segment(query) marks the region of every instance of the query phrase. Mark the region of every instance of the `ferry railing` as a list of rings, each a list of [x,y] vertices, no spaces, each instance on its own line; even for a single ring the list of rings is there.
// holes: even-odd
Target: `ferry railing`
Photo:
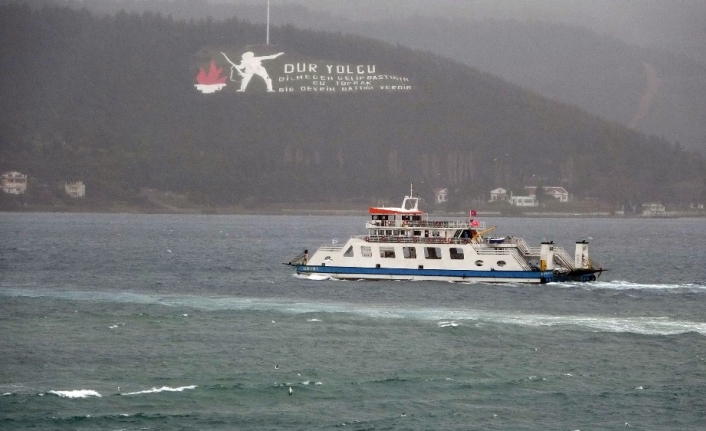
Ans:
[[[483,255],[487,256],[492,255],[498,256],[499,255],[509,255],[513,249],[507,248],[492,248],[478,247],[474,245],[473,247],[478,255]]]
[[[529,256],[540,256],[540,247],[530,247],[527,243],[523,238],[515,237],[510,240],[510,242],[516,244],[518,249],[522,255]]]
[[[571,270],[575,270],[575,263],[573,259],[566,251],[566,250],[560,247],[554,247],[554,254],[555,260],[559,261],[559,263],[563,265],[567,268]]]
[[[456,244],[461,245],[474,243],[470,238],[454,238],[434,237],[402,236],[371,235],[373,236],[353,236],[353,238],[362,239],[366,242],[373,243],[417,243],[422,245],[427,244]]]
[[[362,239],[367,242],[374,243],[409,243],[432,244],[460,244],[458,245],[472,244],[480,250],[508,249],[510,247],[495,247],[489,248],[487,247],[490,243],[488,238],[477,239],[452,237],[451,238],[441,237],[428,237],[397,235],[358,235],[351,238]],[[517,247],[512,247],[520,250],[522,255],[538,256],[540,251],[538,247],[534,248],[528,247],[524,240],[518,238],[514,238],[497,244],[490,244],[498,246],[504,244],[517,245]]]
[[[396,228],[406,227],[411,228],[421,228],[456,229],[468,229],[472,228],[481,230],[486,228],[486,221],[479,222],[477,221],[472,223],[464,221],[413,221],[391,220],[373,220],[367,222],[367,228],[387,227]]]
[[[366,242],[377,243],[425,243],[428,238],[413,237],[403,236],[359,236],[355,238],[363,238]]]
[[[319,247],[318,251],[338,252],[342,250],[343,248],[343,246],[331,245],[326,244]]]

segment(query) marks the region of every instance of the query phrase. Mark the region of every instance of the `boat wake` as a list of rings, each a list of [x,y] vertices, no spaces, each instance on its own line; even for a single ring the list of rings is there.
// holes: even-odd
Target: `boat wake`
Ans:
[[[330,277],[331,276],[320,274],[293,274],[294,277],[299,279],[308,280],[318,281],[329,280],[335,280]]]
[[[136,294],[124,295],[120,293],[99,292],[34,290],[24,289],[0,289],[0,295],[32,297],[54,297],[59,299],[138,303],[175,307],[190,307],[210,311],[226,310],[245,311],[271,311],[284,314],[299,315],[314,313],[351,314],[373,318],[406,319],[421,321],[434,321],[439,328],[459,326],[479,326],[487,324],[517,325],[531,327],[549,327],[607,332],[644,334],[649,335],[671,335],[689,333],[698,333],[706,336],[706,322],[681,320],[677,320],[667,317],[626,317],[578,315],[523,314],[513,310],[494,310],[435,308],[344,303],[289,301],[285,300],[223,297],[218,298],[180,295],[164,296],[155,296],[144,294]],[[163,391],[179,391],[195,387],[170,388],[164,387],[135,393],[151,393]]]
[[[579,288],[591,290],[601,289],[612,290],[669,290],[678,291],[701,292],[706,292],[706,284],[702,283],[680,283],[674,284],[652,283],[638,283],[622,280],[614,280],[612,281],[597,281],[589,284],[572,282],[560,283],[550,283],[551,286],[574,288]]]

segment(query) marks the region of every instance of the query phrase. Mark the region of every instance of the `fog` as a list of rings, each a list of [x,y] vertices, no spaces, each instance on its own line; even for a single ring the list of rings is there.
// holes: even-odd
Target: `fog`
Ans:
[[[347,20],[361,20],[404,19],[415,15],[467,20],[498,19],[511,19],[523,21],[547,21],[579,26],[601,33],[612,35],[628,43],[645,47],[666,49],[702,60],[706,59],[706,0],[681,0],[675,1],[651,0],[433,0],[269,0],[275,14],[277,4],[298,4],[317,12],[329,13]],[[210,3],[236,3],[265,4],[267,0],[210,0]]]

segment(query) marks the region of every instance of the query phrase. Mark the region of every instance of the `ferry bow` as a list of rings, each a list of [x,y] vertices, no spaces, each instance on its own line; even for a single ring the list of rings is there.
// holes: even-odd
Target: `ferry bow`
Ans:
[[[589,257],[588,242],[584,240],[576,242],[573,256],[550,241],[541,243],[539,247],[532,247],[521,237],[487,237],[495,228],[473,219],[455,221],[443,220],[430,220],[428,215],[418,209],[418,198],[409,193],[399,208],[370,207],[371,219],[366,222],[367,235],[352,236],[344,245],[323,245],[311,255],[305,250],[288,263],[296,268],[296,274],[307,276],[324,276],[335,279],[374,280],[428,280],[470,282],[518,283],[579,282],[595,281],[605,269],[594,264]]]

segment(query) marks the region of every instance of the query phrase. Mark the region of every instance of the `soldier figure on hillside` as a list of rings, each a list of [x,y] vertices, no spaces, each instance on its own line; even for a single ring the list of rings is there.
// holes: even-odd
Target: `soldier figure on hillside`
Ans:
[[[283,52],[273,55],[256,57],[253,52],[248,51],[243,54],[240,64],[235,64],[227,57],[225,53],[222,53],[226,59],[231,65],[231,81],[232,79],[234,69],[242,77],[241,86],[238,92],[244,92],[246,89],[253,75],[255,74],[259,76],[265,81],[268,92],[274,92],[272,85],[272,81],[268,74],[267,70],[262,65],[262,60],[267,60],[276,58],[284,54]]]

